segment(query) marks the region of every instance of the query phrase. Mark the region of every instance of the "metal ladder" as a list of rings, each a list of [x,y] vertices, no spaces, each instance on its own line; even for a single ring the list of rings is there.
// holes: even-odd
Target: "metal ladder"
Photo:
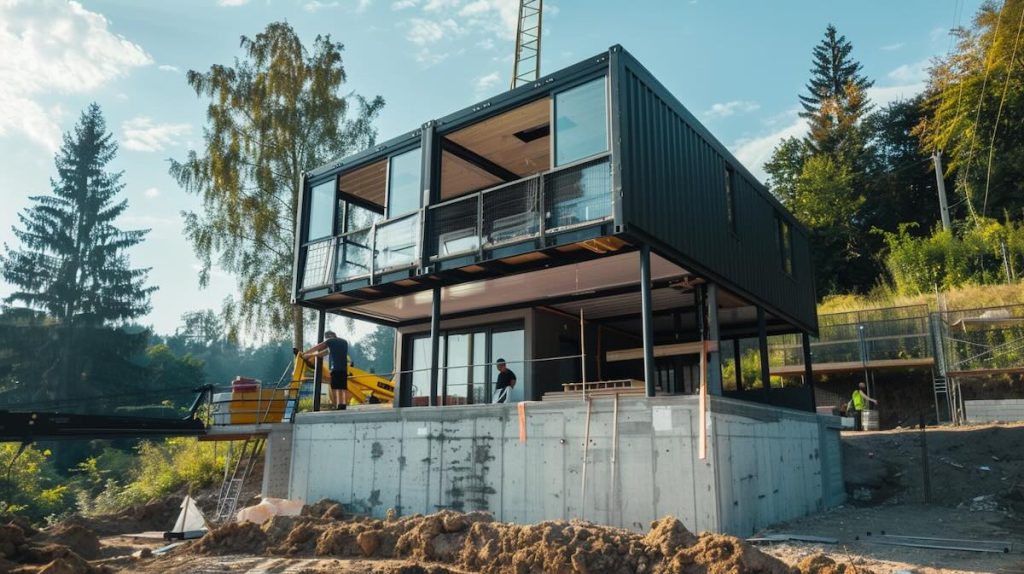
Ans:
[[[235,513],[240,495],[245,481],[257,463],[265,442],[265,437],[257,437],[251,436],[244,441],[240,452],[229,476],[230,458],[226,465],[225,476],[220,491],[216,513],[214,520],[217,524],[227,520],[231,520]]]

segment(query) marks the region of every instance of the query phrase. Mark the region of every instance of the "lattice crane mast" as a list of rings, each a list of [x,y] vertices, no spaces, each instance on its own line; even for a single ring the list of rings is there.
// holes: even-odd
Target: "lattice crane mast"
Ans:
[[[536,81],[539,77],[541,46],[543,0],[519,0],[518,20],[511,89]]]

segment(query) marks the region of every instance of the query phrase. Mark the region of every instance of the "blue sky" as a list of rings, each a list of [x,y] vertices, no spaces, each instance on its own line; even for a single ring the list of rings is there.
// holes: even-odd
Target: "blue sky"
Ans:
[[[269,21],[288,20],[307,44],[319,33],[344,43],[349,91],[384,97],[388,103],[377,125],[383,140],[508,88],[514,39],[517,0],[185,0],[176,2],[20,0],[0,0],[0,167],[3,208],[0,212],[0,242],[13,243],[11,228],[30,196],[47,193],[60,134],[72,127],[83,107],[98,101],[122,149],[112,167],[123,170],[130,207],[121,224],[126,228],[152,228],[147,241],[130,252],[134,265],[152,268],[150,281],[161,288],[153,297],[153,312],[142,320],[162,333],[173,332],[183,311],[218,307],[233,290],[233,278],[215,270],[209,289],[198,289],[197,262],[182,235],[180,211],[198,206],[167,174],[167,158],[181,158],[201,141],[206,106],[188,88],[184,75],[188,69],[204,70],[214,63],[228,64],[238,54],[239,36],[257,34]],[[855,45],[853,54],[876,84],[870,95],[878,105],[922,91],[930,58],[948,53],[950,27],[968,23],[980,4],[979,0],[828,1],[652,0],[546,0],[541,73],[551,72],[620,43],[635,55],[756,174],[780,137],[802,134],[803,126],[796,116],[797,98],[807,80],[813,48],[830,22]],[[13,289],[0,280],[0,297]]]

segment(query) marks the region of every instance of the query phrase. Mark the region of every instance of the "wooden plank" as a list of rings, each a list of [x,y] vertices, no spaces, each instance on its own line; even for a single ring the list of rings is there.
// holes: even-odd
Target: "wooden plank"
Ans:
[[[883,535],[869,541],[881,544],[920,548],[924,548],[944,550],[954,550],[991,553],[1008,553],[1012,546],[1009,542],[997,541],[980,541],[957,539],[950,539],[892,535]]]
[[[683,343],[664,345],[656,345],[654,348],[654,355],[656,358],[660,357],[699,354],[703,346],[703,342],[697,341],[698,342]],[[606,361],[611,362],[643,359],[643,348],[626,349],[609,351],[606,354]],[[718,351],[719,346],[717,341],[707,341],[707,348],[708,352],[713,352]]]

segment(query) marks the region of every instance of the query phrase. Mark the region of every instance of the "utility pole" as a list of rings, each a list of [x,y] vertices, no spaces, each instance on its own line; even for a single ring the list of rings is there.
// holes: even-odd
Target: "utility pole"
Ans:
[[[939,201],[943,231],[949,231],[951,227],[947,197],[945,188],[942,164],[942,151],[937,151],[932,153],[932,159],[934,163]]]

